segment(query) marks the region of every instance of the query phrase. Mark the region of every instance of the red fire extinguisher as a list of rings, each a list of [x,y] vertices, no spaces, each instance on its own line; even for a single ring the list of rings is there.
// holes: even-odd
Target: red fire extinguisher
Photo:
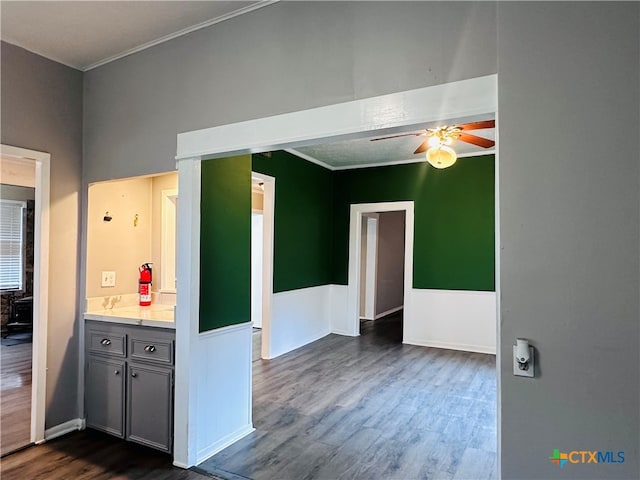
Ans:
[[[139,267],[139,306],[151,306],[151,295],[152,273],[151,263],[146,263]]]

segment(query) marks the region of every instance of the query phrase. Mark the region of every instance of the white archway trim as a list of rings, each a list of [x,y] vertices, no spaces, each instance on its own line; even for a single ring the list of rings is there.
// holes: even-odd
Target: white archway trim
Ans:
[[[497,74],[482,77],[343,103],[322,107],[178,134],[177,143],[177,160],[196,157],[211,158],[222,155],[229,156],[278,149],[293,148],[310,140],[342,136],[357,136],[369,131],[386,129],[447,119],[473,120],[473,117],[495,113],[497,104]]]
[[[263,181],[264,192],[263,215],[263,249],[262,278],[261,282],[262,286],[262,329],[261,358],[268,359],[272,358],[271,351],[271,309],[273,298],[273,270],[274,248],[275,214],[275,192],[276,178],[271,176],[252,171],[252,177]]]
[[[380,133],[392,133],[401,127],[445,120],[454,120],[458,122],[474,121],[497,111],[497,74],[322,107],[177,134],[177,161],[179,167],[180,193],[191,187],[192,193],[186,201],[182,196],[178,206],[179,226],[178,243],[178,287],[176,321],[176,399],[174,465],[190,468],[252,430],[251,419],[245,412],[251,410],[251,398],[244,396],[239,402],[246,402],[231,416],[239,427],[234,431],[231,427],[227,436],[221,434],[211,435],[206,439],[197,437],[196,430],[212,432],[209,423],[202,418],[207,414],[206,406],[198,403],[197,397],[200,391],[211,387],[207,379],[199,378],[195,373],[205,358],[196,347],[199,343],[198,325],[199,305],[199,214],[200,187],[199,176],[200,161],[208,159],[292,148],[320,139],[335,138],[356,138],[374,130]],[[233,378],[233,387],[242,393],[251,381],[251,367],[242,370],[243,361],[250,362],[251,356],[250,327],[247,335],[237,337],[237,355],[246,353],[246,358],[239,362],[238,370]],[[331,308],[345,320],[347,301],[342,289],[331,288]],[[212,363],[211,373],[220,373]],[[404,307],[411,309],[410,300]],[[207,334],[206,338],[217,338]],[[404,272],[412,272],[412,267]],[[334,325],[332,331],[338,332]]]
[[[46,374],[47,362],[48,287],[49,259],[49,210],[50,188],[50,153],[42,152],[2,144],[0,145],[2,157],[10,157],[35,162],[35,195],[34,256],[33,315],[34,319],[33,334],[32,381],[30,441],[34,443],[42,443],[45,439]]]

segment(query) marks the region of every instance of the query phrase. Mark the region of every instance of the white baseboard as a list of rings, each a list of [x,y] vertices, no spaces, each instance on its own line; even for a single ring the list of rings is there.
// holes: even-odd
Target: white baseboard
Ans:
[[[496,354],[496,347],[479,345],[458,344],[443,342],[427,342],[419,340],[404,339],[403,343],[405,344],[428,347],[454,350],[488,354]]]
[[[69,433],[79,430],[85,430],[85,420],[80,418],[76,418],[50,428],[45,430],[44,436],[46,441],[48,441]]]
[[[399,311],[403,309],[404,308],[402,304],[401,306],[390,309],[386,311],[380,313],[376,315],[375,316],[374,320],[376,320],[383,317]]]
[[[251,423],[236,431],[222,438],[218,441],[198,451],[196,462],[196,465],[201,463],[247,435],[256,430]],[[189,468],[178,464],[174,461],[174,465],[183,468]]]
[[[266,360],[271,360],[316,341],[319,340],[332,333],[334,333],[329,330],[325,330],[323,331],[317,332],[310,334],[307,338],[300,342],[294,345],[290,345],[287,350],[277,352],[277,353],[267,357],[261,357]]]
[[[354,337],[355,336],[359,336],[359,334],[355,335],[354,336],[353,332],[342,330],[334,329],[329,333],[346,336],[350,336]]]

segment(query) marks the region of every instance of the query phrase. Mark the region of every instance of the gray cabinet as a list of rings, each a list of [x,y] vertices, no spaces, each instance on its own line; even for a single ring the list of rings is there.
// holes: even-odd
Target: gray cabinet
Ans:
[[[86,321],[85,409],[87,426],[166,452],[172,452],[173,428],[173,417],[174,331],[152,327],[141,327],[95,321]]]
[[[172,372],[168,369],[133,363],[129,365],[127,407],[127,439],[139,443],[168,452],[171,451],[172,412],[173,398],[165,392],[172,392]]]
[[[87,426],[124,438],[125,370],[125,362],[90,355],[87,360],[85,388],[85,393],[87,416],[86,420]]]

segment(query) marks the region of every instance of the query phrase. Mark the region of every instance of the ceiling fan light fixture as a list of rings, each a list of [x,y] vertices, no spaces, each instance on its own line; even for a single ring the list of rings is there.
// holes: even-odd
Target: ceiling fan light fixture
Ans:
[[[428,145],[431,147],[437,147],[441,145],[442,143],[439,137],[435,136],[430,136],[428,139]]]
[[[447,168],[451,166],[456,163],[457,157],[456,152],[452,148],[442,145],[430,148],[426,153],[426,160],[435,168],[442,169]]]

